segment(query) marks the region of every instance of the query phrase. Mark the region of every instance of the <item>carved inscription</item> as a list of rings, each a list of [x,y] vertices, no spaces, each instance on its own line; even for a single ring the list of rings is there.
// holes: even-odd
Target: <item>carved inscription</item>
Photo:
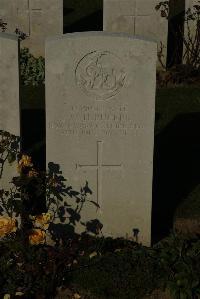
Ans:
[[[66,118],[49,122],[49,128],[56,130],[62,135],[75,135],[82,136],[80,135],[103,136],[110,136],[117,135],[122,136],[127,134],[133,132],[137,133],[137,131],[145,127],[141,124],[136,123],[128,112],[128,108],[126,105],[122,105],[113,107],[96,106],[84,105],[75,105],[70,107],[66,114]]]
[[[106,51],[95,51],[85,55],[79,62],[76,68],[75,73],[76,83],[87,95],[91,96],[96,100],[106,100],[117,94],[122,89],[125,80],[126,74],[121,61],[117,56],[110,52]]]

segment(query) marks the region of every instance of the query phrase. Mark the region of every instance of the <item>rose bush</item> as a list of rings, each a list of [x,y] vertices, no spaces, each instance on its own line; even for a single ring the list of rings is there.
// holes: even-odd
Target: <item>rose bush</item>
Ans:
[[[96,219],[84,223],[81,218],[81,211],[86,202],[90,202],[95,204],[95,211],[98,206],[89,198],[92,194],[87,182],[79,191],[74,190],[71,185],[67,187],[59,165],[52,162],[49,163],[47,172],[43,172],[35,168],[31,158],[28,154],[19,152],[19,139],[7,132],[0,131],[0,144],[1,164],[2,174],[6,161],[10,163],[17,160],[17,168],[18,176],[13,177],[8,191],[1,187],[0,188],[0,296],[8,294],[13,298],[17,292],[22,292],[26,298],[28,297],[33,298],[39,293],[49,298],[54,296],[58,287],[67,284],[66,277],[73,267],[77,265],[81,256],[80,251],[81,242],[85,242],[84,239],[89,233],[95,236],[101,232],[102,224]],[[81,224],[83,228],[83,232],[79,234],[74,231],[77,223]],[[45,201],[45,205],[40,203],[42,197]],[[93,246],[90,251],[95,251]],[[70,204],[67,202],[70,198]],[[48,243],[49,238],[51,242]]]
[[[40,215],[34,216],[30,216],[31,220],[32,218],[32,222],[33,222],[35,227],[39,227],[46,230],[46,228],[47,230],[52,219],[52,215],[49,213],[43,213]]]

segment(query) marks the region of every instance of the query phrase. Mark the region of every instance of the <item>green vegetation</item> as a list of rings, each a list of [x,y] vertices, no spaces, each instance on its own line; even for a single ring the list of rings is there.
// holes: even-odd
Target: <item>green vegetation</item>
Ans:
[[[79,252],[79,245],[84,242],[84,236],[92,231],[94,236],[98,235],[103,225],[97,219],[84,222],[81,218],[81,211],[85,204],[89,202],[99,208],[98,204],[90,200],[87,196],[92,193],[87,183],[77,191],[70,186],[66,186],[64,177],[61,175],[60,166],[52,162],[48,162],[48,171],[39,171],[33,164],[30,156],[22,154],[19,147],[19,138],[5,131],[0,131],[0,151],[1,155],[0,164],[0,180],[5,169],[6,161],[11,165],[14,161],[18,175],[12,178],[8,189],[0,188],[0,298],[5,294],[11,294],[13,299],[17,292],[21,292],[25,299],[35,295],[39,292],[46,295],[49,298],[54,295],[58,286],[62,285],[63,281],[63,276]],[[75,231],[75,227],[78,222],[82,225],[84,234],[81,238]],[[41,196],[46,200],[45,207],[41,208]]]
[[[20,50],[20,67],[21,83],[24,85],[29,85],[36,86],[40,84],[43,84],[45,79],[45,59],[42,57],[37,58],[35,57],[30,53],[28,48],[24,48]]]
[[[71,287],[76,287],[77,290],[89,290],[91,294],[95,298],[118,299],[142,299],[145,295],[149,295],[153,290],[158,289],[163,290],[167,289],[170,291],[172,298],[178,299],[182,298],[187,299],[194,299],[200,292],[200,261],[199,257],[200,251],[200,241],[197,239],[192,240],[188,239],[184,239],[173,234],[152,248],[148,248],[138,245],[133,248],[126,248],[112,252],[104,252],[105,255],[93,257],[85,269],[74,271],[71,283]],[[113,239],[113,244],[115,243],[116,248],[120,248]]]

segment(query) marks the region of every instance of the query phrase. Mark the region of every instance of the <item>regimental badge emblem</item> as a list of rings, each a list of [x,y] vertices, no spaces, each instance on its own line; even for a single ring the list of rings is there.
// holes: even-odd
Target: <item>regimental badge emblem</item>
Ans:
[[[123,87],[125,82],[126,75],[125,70],[121,61],[119,57],[112,53],[108,51],[93,51],[93,52],[86,54],[78,63],[76,67],[75,72],[76,83],[82,90],[87,95],[92,97],[96,100],[105,100],[109,99],[119,93]]]

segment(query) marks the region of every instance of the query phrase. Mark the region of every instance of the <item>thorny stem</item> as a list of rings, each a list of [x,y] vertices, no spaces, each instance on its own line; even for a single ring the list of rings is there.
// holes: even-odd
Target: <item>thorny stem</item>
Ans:
[[[185,17],[184,23],[186,23],[187,29],[187,39],[186,39],[184,34],[180,28],[178,30],[181,35],[183,42],[185,46],[185,51],[183,54],[183,59],[187,58],[186,59],[186,63],[193,66],[193,67],[198,68],[200,67],[200,28],[199,19],[199,15],[198,13],[199,11],[196,7],[196,13],[194,10],[191,14],[191,10],[188,9],[185,14],[186,14],[186,19]],[[170,2],[166,3],[162,1],[160,4],[159,10],[163,11],[163,7],[166,15],[165,18],[168,19],[169,7],[169,3]],[[194,21],[195,19],[196,23],[196,28],[194,40],[192,37],[189,22],[190,19]],[[158,55],[158,59],[162,66],[163,67],[165,68],[161,58],[163,49],[161,45],[161,49]],[[172,32],[176,35],[176,33],[174,30],[172,26],[171,28]],[[176,50],[175,48],[175,52],[176,54]]]

